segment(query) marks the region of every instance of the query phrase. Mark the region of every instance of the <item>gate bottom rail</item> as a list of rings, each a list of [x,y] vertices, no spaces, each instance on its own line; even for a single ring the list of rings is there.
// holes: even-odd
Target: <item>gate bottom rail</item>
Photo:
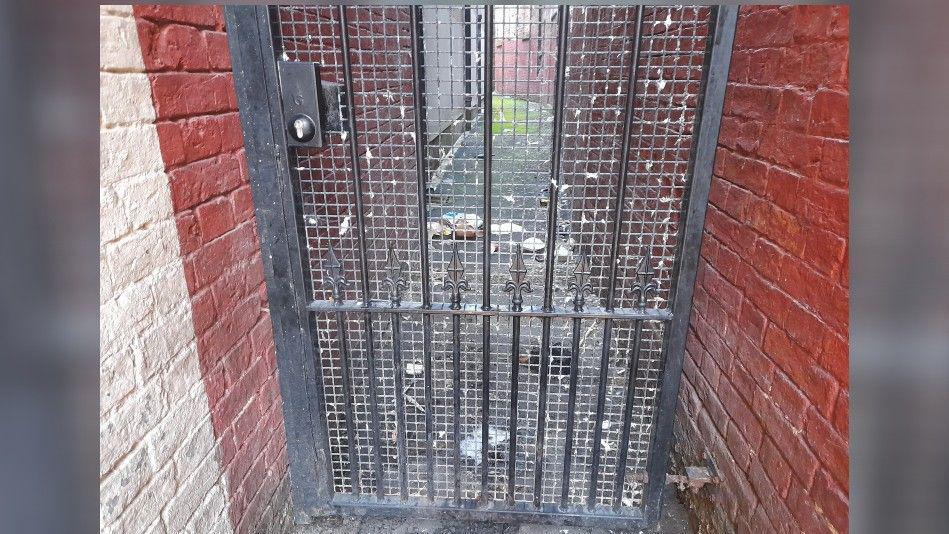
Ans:
[[[402,501],[382,500],[373,495],[335,494],[330,505],[341,511],[378,517],[434,517],[480,521],[534,522],[548,524],[573,525],[577,526],[634,529],[643,528],[647,524],[641,507],[627,508],[616,511],[611,506],[599,505],[591,510],[584,505],[567,506],[545,503],[538,507],[528,502],[518,502],[511,506],[501,501],[496,501],[486,506],[476,499],[463,499],[456,505],[454,498],[430,500],[423,497],[411,498]]]

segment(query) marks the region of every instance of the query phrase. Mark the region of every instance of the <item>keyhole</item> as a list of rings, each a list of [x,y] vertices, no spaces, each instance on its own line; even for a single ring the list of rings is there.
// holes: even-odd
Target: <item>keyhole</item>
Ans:
[[[300,114],[293,117],[287,126],[290,134],[296,141],[304,143],[309,142],[315,136],[315,125],[311,118],[302,114]]]
[[[295,129],[296,133],[296,139],[303,139],[306,133],[306,128],[307,124],[305,120],[301,118],[294,121],[293,125]]]

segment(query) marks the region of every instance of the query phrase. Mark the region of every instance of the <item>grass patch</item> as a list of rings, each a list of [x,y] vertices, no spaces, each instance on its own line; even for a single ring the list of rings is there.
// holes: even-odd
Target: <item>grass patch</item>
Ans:
[[[536,133],[539,128],[538,124],[542,117],[542,113],[535,108],[532,114],[528,112],[529,102],[521,99],[500,96],[493,98],[492,121],[492,134],[499,134],[505,133],[524,134]]]

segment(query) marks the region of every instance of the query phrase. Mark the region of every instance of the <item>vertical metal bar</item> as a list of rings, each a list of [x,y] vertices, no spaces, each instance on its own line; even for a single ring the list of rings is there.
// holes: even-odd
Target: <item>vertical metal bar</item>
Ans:
[[[392,313],[391,317],[393,348],[393,356],[395,391],[394,393],[396,414],[396,431],[400,492],[400,496],[403,501],[408,498],[407,479],[407,457],[405,439],[405,415],[403,393],[404,395],[404,384],[403,375],[404,371],[401,342],[401,313]]]
[[[612,336],[612,320],[608,317],[604,322],[604,332],[600,364],[600,370],[597,391],[596,415],[595,419],[593,445],[591,456],[591,468],[587,502],[587,506],[591,508],[595,505],[596,491],[596,486],[600,461],[603,417],[608,376],[609,355]]]
[[[682,208],[678,257],[673,278],[675,282],[671,299],[673,303],[673,317],[666,337],[660,391],[647,467],[648,482],[643,496],[644,514],[647,522],[656,522],[659,517],[677,399],[699,255],[701,248],[705,216],[715,158],[738,10],[737,4],[711,7],[709,35],[701,94],[700,112],[696,119],[697,123],[687,199]]]
[[[606,308],[611,311],[614,307],[615,291],[618,274],[617,264],[619,252],[619,242],[628,176],[630,137],[630,132],[635,110],[635,93],[638,75],[639,57],[642,32],[643,6],[636,6],[636,27],[633,52],[630,61],[630,70],[627,79],[625,111],[621,152],[618,191],[613,217],[614,224],[611,239],[611,244],[609,262],[609,274]]]
[[[358,443],[356,437],[351,378],[348,332],[345,314],[337,311],[336,318],[339,336],[341,360],[340,365],[342,384],[342,391],[344,399],[344,408],[346,416],[346,425],[350,476],[354,494],[361,493],[358,463]]]
[[[581,318],[572,318],[572,354],[570,366],[570,374],[568,392],[565,449],[564,456],[563,479],[561,491],[561,506],[568,506],[569,489],[572,459],[575,419],[575,408],[579,370]]]
[[[453,358],[453,403],[454,415],[453,419],[454,463],[454,496],[455,506],[460,505],[461,499],[461,466],[460,461],[461,451],[460,447],[461,437],[461,391],[462,387],[461,380],[461,365],[460,314],[452,314]]]
[[[485,6],[485,21],[486,43],[484,55],[485,83],[484,92],[485,96],[483,117],[484,139],[483,179],[484,183],[484,248],[482,270],[483,283],[482,288],[484,310],[491,310],[491,241],[492,207],[492,165],[493,135],[492,131],[493,109],[492,105],[494,56],[493,37],[493,6]],[[489,462],[490,372],[491,349],[490,316],[484,315],[482,323],[482,462],[482,498],[486,500],[489,475]]]
[[[359,157],[359,151],[353,94],[352,71],[348,31],[348,17],[346,13],[346,6],[338,6],[343,63],[346,105],[349,111],[348,118],[351,162],[353,167],[355,191],[356,222],[360,255],[360,271],[363,306],[368,307],[370,301],[369,274],[365,229],[364,208],[362,200],[363,183]],[[374,462],[376,477],[376,493],[381,498],[385,494],[380,447],[379,412],[377,393],[377,372],[373,342],[372,317],[367,311],[364,315],[366,337],[367,364],[369,374],[370,414]]]
[[[543,310],[552,310],[554,272],[555,242],[557,234],[557,215],[561,168],[562,131],[563,123],[566,60],[568,44],[569,6],[561,5],[558,9],[558,51],[556,71],[554,103],[554,113],[547,226],[546,255]],[[537,428],[534,469],[534,484],[533,505],[540,508],[545,450],[546,412],[549,377],[549,356],[551,319],[545,316],[542,321],[542,339],[540,355],[540,373]]]
[[[520,316],[513,316],[512,321],[512,349],[510,390],[511,394],[511,400],[509,422],[509,449],[507,471],[507,490],[506,501],[509,506],[514,506],[515,477],[517,428],[519,372],[520,340]]]
[[[618,272],[617,266],[619,250],[619,241],[628,175],[630,132],[635,109],[635,92],[638,74],[640,43],[642,36],[643,6],[637,6],[633,54],[630,59],[630,70],[627,79],[625,111],[621,152],[618,190],[613,219],[614,224],[611,239],[611,246],[608,266],[609,272],[606,309],[612,311],[615,305],[615,294]],[[589,489],[587,504],[590,508],[595,504],[596,488],[600,461],[603,414],[605,406],[606,383],[608,378],[609,355],[612,338],[612,319],[608,318],[604,320],[604,331],[600,367],[595,426]]]
[[[463,92],[464,90],[463,105],[464,109],[463,113],[465,130],[469,129],[469,123],[472,118],[471,114],[472,102],[472,87],[473,83],[472,72],[472,59],[471,32],[472,26],[470,6],[464,5],[461,7],[463,16],[463,47],[462,51],[463,75]]]
[[[431,306],[431,291],[427,220],[427,179],[425,107],[424,102],[424,58],[422,52],[422,32],[421,5],[410,6],[411,51],[413,86],[416,170],[417,176],[418,228],[419,234],[421,278],[421,294],[423,307],[427,308]],[[423,331],[424,384],[427,481],[428,500],[434,500],[434,470],[432,400],[433,396],[431,347],[432,333],[431,314],[422,314]]]
[[[414,109],[415,149],[418,193],[417,198],[419,242],[421,256],[422,302],[425,307],[429,307],[431,302],[430,291],[430,278],[427,219],[427,187],[426,134],[424,95],[424,67],[422,51],[422,35],[421,6],[411,6],[411,46]]]
[[[433,386],[432,361],[432,315],[425,313],[423,317],[423,356],[424,374],[423,378],[424,384],[426,451],[427,493],[429,501],[433,501],[435,493],[434,482],[434,436],[433,399],[434,395]]]
[[[635,328],[633,350],[627,369],[627,383],[624,408],[622,419],[622,433],[618,453],[617,469],[614,479],[613,508],[618,511],[621,505],[626,472],[628,451],[631,429],[631,416],[633,402],[635,398],[636,378],[638,371],[641,349],[643,320],[635,320]]]

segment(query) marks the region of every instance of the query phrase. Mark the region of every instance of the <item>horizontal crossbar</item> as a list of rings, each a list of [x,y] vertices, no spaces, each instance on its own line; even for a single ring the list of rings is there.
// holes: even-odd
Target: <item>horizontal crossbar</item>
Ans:
[[[539,306],[525,306],[520,310],[515,310],[508,306],[494,306],[489,309],[473,304],[462,304],[459,309],[452,309],[448,303],[434,303],[427,307],[419,302],[403,302],[397,307],[386,301],[372,301],[367,305],[360,301],[313,301],[308,306],[309,311],[316,313],[354,312],[369,313],[430,314],[453,314],[479,316],[534,317],[625,320],[670,321],[674,315],[669,309],[641,308],[621,308],[610,310],[598,307],[590,307],[578,312],[562,307],[556,307],[546,310]]]

